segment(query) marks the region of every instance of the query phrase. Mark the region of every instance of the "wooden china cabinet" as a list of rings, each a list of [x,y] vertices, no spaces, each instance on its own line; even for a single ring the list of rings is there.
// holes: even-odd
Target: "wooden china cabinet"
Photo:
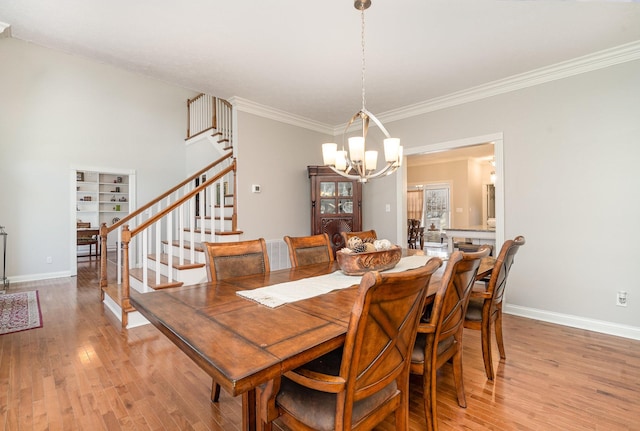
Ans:
[[[330,239],[334,253],[345,246],[340,233],[344,231],[350,232],[362,230],[362,183],[356,180],[351,180],[336,173],[326,166],[308,166],[308,173],[311,184],[311,231],[313,235],[327,233]]]

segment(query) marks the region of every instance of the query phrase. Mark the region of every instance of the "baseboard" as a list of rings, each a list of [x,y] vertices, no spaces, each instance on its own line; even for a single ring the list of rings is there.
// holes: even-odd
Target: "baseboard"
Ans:
[[[36,274],[17,276],[8,277],[10,284],[35,281],[67,277],[71,277],[71,271],[60,271],[62,272],[46,273]]]
[[[570,315],[508,304],[504,305],[504,313],[567,326],[631,339],[640,340],[640,327],[631,326]]]

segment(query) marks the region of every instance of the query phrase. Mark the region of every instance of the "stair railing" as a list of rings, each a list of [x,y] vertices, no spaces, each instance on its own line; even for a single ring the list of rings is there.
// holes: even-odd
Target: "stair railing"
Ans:
[[[203,94],[187,100],[187,140],[211,130],[216,130],[212,137],[218,137],[218,143],[225,144],[225,149],[231,146],[232,138],[232,104],[226,100],[209,95]]]
[[[148,285],[149,255],[155,255],[155,284],[161,284],[161,280],[170,283],[176,280],[173,273],[174,257],[181,266],[187,258],[192,262],[196,261],[195,247],[198,242],[210,241],[216,242],[216,233],[237,230],[237,205],[234,197],[236,186],[236,161],[230,152],[220,158],[111,226],[102,225],[100,231],[102,251],[100,287],[108,287],[107,270],[108,239],[115,240],[116,252],[115,256],[116,276],[115,284],[121,285],[121,297],[124,320],[125,316],[124,310],[128,305],[131,269],[142,270],[144,291]],[[166,257],[167,270],[161,274],[160,267],[161,257]],[[232,213],[225,217],[225,208]],[[189,256],[185,256],[185,249],[189,249]],[[225,222],[230,220],[230,228]],[[217,201],[221,205],[213,205]]]
[[[218,98],[216,100],[216,111],[218,114],[216,122],[216,127],[219,134],[218,143],[225,143],[225,148],[228,148],[231,144],[233,138],[232,133],[232,105],[228,101]]]
[[[198,96],[187,100],[187,139],[191,138],[212,129],[217,128],[217,108],[216,97],[204,94],[199,94]]]

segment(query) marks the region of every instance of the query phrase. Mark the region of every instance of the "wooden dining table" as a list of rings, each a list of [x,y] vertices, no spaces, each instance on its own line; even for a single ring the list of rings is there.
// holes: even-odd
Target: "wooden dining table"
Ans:
[[[359,278],[354,278],[354,286],[272,308],[237,295],[237,291],[258,288],[301,279],[329,274],[340,269],[336,262],[273,271],[269,273],[142,293],[132,290],[130,300],[134,307],[231,395],[243,397],[242,430],[255,430],[257,425],[256,408],[256,388],[309,361],[343,345],[352,307],[356,297]],[[439,286],[445,264],[432,277],[427,294],[434,295]],[[489,274],[493,266],[493,258],[484,258],[479,269],[478,279]]]

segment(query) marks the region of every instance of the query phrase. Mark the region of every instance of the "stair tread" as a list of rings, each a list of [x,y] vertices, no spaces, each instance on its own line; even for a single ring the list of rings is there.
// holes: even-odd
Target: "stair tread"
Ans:
[[[221,236],[232,235],[239,235],[243,234],[243,231],[237,230],[233,231],[226,231],[222,232],[218,231],[215,232],[215,235]]]
[[[200,252],[204,252],[204,248],[202,247],[202,243],[198,242],[194,242],[194,245],[195,251]],[[189,241],[184,241],[183,245],[182,245],[186,250],[190,250],[191,248],[191,242]],[[172,246],[179,247],[180,247],[180,243],[177,239],[172,241]],[[166,245],[169,243],[165,240],[161,242]]]
[[[183,270],[204,267],[205,263],[193,262],[185,258],[183,261],[183,265],[179,263],[180,261],[179,257],[174,255],[172,258],[172,267],[178,270]],[[160,254],[160,263],[168,266],[168,254]],[[147,259],[155,261],[156,259],[156,254],[149,254]]]
[[[234,218],[231,216],[225,216],[224,219],[227,220],[231,220]],[[211,216],[206,216],[205,215],[204,220],[211,220]],[[220,218],[219,216],[215,216],[214,218],[215,220],[219,220]],[[195,219],[197,220],[201,219],[199,217]]]
[[[216,230],[214,233],[216,234],[214,235],[239,235],[243,233],[243,231],[237,231],[239,230],[233,231],[220,231]],[[210,229],[204,229],[204,234],[209,235],[212,233]],[[194,233],[201,234],[202,230],[198,228],[199,229],[194,229]],[[187,232],[190,232],[190,229],[185,228],[184,230]],[[176,245],[178,244],[173,244]]]
[[[147,270],[148,280],[148,286],[155,290],[173,287],[178,287],[183,285],[184,283],[179,281],[175,281],[169,282],[167,277],[163,275],[160,276],[160,283],[156,283],[156,272],[150,269]],[[130,270],[130,276],[131,276],[141,282],[143,281],[143,268],[135,268]]]
[[[136,309],[129,304],[127,307],[123,307],[122,291],[122,285],[115,283],[109,283],[106,287],[102,287],[103,292],[113,300],[121,309],[124,308],[124,312],[130,312]]]

